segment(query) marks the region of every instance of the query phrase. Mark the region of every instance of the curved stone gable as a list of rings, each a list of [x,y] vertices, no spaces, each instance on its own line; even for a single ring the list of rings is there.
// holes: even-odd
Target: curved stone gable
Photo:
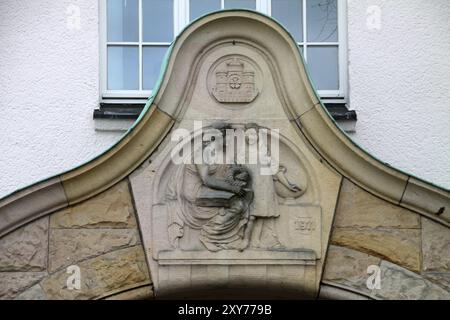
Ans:
[[[248,288],[264,288],[275,297],[318,298],[431,299],[448,299],[450,295],[449,245],[450,193],[385,165],[359,148],[336,126],[314,91],[295,41],[279,24],[267,17],[248,11],[225,11],[209,15],[193,23],[182,32],[171,47],[158,86],[137,123],[117,145],[83,166],[15,193],[0,202],[0,297],[5,298],[91,299],[112,298],[141,298],[169,294],[188,296],[210,291],[233,296],[242,284]],[[174,145],[170,137],[176,128],[196,133],[195,121],[202,121],[202,128],[209,128],[219,121],[237,129],[255,123],[259,128],[278,129],[281,137],[280,160],[286,168],[285,176],[305,189],[301,195],[290,194],[274,179],[278,214],[268,228],[264,218],[255,218],[255,225],[262,230],[277,230],[283,250],[276,251],[264,244],[257,251],[254,236],[244,251],[229,250],[210,252],[196,243],[197,231],[168,218],[178,205],[167,200],[168,191],[178,169],[166,165]],[[68,290],[66,267],[77,265],[86,277],[80,290]],[[367,289],[368,269],[371,265],[380,268],[382,282],[381,289]],[[166,241],[180,224],[185,233],[174,237],[183,243],[177,247]],[[261,232],[261,239],[270,239]]]

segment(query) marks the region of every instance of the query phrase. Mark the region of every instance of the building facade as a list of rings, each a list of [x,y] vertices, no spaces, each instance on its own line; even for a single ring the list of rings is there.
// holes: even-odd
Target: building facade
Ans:
[[[165,47],[164,42],[143,42],[145,1],[109,0],[119,5],[119,14],[125,21],[136,14],[140,22],[135,30],[124,22],[118,27],[120,41],[108,38],[118,28],[106,20],[108,40],[99,44],[107,51],[107,61],[99,59],[105,79],[100,76],[101,105],[94,113],[97,132],[119,131],[117,123],[131,127],[114,145],[78,167],[59,173],[0,199],[0,299],[119,299],[196,298],[385,299],[449,299],[450,191],[395,168],[360,147],[344,131],[354,131],[349,121],[356,121],[355,112],[348,111],[349,99],[342,72],[342,25],[336,10],[336,27],[329,32],[329,37],[338,32],[337,41],[310,41],[311,33],[324,31],[304,21],[301,41],[276,20],[255,11],[230,9],[204,15],[184,28],[169,47],[165,59],[153,65],[161,69],[161,76],[154,79],[151,95],[140,112],[136,102],[153,74],[146,55],[155,48]],[[275,11],[272,1],[254,1],[257,9]],[[303,18],[314,12],[307,0],[302,2]],[[168,11],[189,13],[182,1]],[[318,7],[329,19],[333,14],[328,0],[325,7]],[[133,118],[133,111],[141,114],[134,124],[125,123],[126,118]],[[72,16],[69,27],[77,29],[80,21]],[[69,11],[79,17],[79,8],[72,6]],[[107,6],[107,17],[117,14]],[[164,9],[168,2],[155,1]],[[69,155],[62,153],[57,156],[64,160]],[[371,7],[370,12],[376,15],[378,9]],[[336,53],[333,68],[331,52]],[[133,3],[138,5],[128,12]]]
[[[106,1],[69,0],[59,1],[5,1],[0,4],[2,46],[0,50],[1,79],[1,134],[0,195],[5,195],[19,188],[74,167],[89,160],[117,142],[135,119],[93,119],[93,111],[99,108],[100,102],[111,102],[104,95],[105,72],[104,49],[105,45]],[[450,157],[449,117],[447,108],[450,66],[446,56],[450,49],[450,42],[445,40],[450,28],[448,23],[450,12],[448,0],[426,2],[418,0],[339,1],[339,14],[333,16],[332,26],[338,25],[339,31],[330,41],[343,47],[339,75],[344,99],[348,109],[356,110],[358,121],[339,121],[342,126],[357,143],[383,161],[410,173],[448,188],[450,187],[450,177],[447,164]],[[259,0],[253,5],[259,10],[274,15],[289,28],[294,36],[299,37],[303,14],[300,1],[280,1],[299,9],[292,16],[284,15],[283,6]],[[171,8],[154,9],[168,14],[166,10],[175,10],[172,25],[155,29],[170,28],[167,32],[158,32],[156,36],[170,33],[162,43],[166,47],[175,34],[187,24],[192,10],[198,7],[197,16],[216,7],[191,6],[191,11],[182,0],[176,0]],[[160,66],[157,62],[147,69],[154,82]],[[162,58],[157,45],[154,53],[149,53],[150,57]],[[235,2],[239,5],[252,7],[252,1]],[[150,3],[145,15],[151,14],[152,8]],[[322,1],[311,1],[315,5],[320,5]],[[126,99],[130,104],[137,101]]]

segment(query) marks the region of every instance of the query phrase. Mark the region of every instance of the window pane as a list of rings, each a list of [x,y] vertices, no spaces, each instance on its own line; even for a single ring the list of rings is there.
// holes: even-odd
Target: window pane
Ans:
[[[308,65],[311,72],[311,76],[313,81],[315,85],[318,90],[339,90],[339,75],[338,52],[338,46],[320,46],[312,47],[308,47]]]
[[[308,42],[334,42],[338,41],[337,7],[337,0],[307,0],[307,26]]]
[[[149,46],[143,48],[143,90],[152,90],[159,76],[160,72],[161,65],[168,48],[167,46]]]
[[[173,18],[174,14],[173,5],[173,0],[142,0],[143,12],[143,38],[144,42],[172,42],[174,35],[174,25]]]
[[[201,16],[207,13],[219,10],[221,9],[221,0],[190,0],[190,21],[192,21]]]
[[[225,0],[224,3],[224,5],[225,9],[234,8],[245,9],[249,9],[256,10],[256,0]]]
[[[108,90],[139,90],[139,48],[134,46],[108,46]]]
[[[303,9],[302,0],[272,0],[272,16],[284,25],[289,31],[297,42],[303,42]]]
[[[107,37],[109,42],[135,42],[139,41],[138,0],[107,0]]]

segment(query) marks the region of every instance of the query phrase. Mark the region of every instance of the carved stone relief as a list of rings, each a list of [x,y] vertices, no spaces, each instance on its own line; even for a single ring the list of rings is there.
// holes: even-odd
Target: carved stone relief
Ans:
[[[275,82],[278,71],[265,55],[249,44],[220,42],[217,47],[211,46],[199,59],[199,63],[191,73],[194,77],[188,86],[176,129],[184,130],[187,134],[181,146],[189,145],[188,151],[182,152],[181,161],[173,161],[173,152],[180,146],[168,136],[150,162],[130,178],[156,295],[160,297],[190,291],[189,298],[194,291],[227,289],[241,291],[242,286],[263,287],[268,290],[295,291],[294,296],[309,298],[314,297],[318,290],[340,182],[340,177],[317,158],[306,145],[286,115],[279,84]],[[199,163],[193,160],[210,149],[220,149],[217,145],[228,129],[246,131],[243,154],[227,143],[221,150],[225,154],[232,150],[232,161]],[[267,151],[258,155],[259,162],[251,162],[249,150],[255,147]],[[274,130],[279,132],[278,150],[271,140]],[[262,139],[259,134],[268,130],[270,138]],[[201,120],[201,127],[196,127],[195,123]],[[219,139],[203,138],[209,135]],[[209,131],[220,132],[215,136]],[[257,289],[253,292],[267,291]]]
[[[242,251],[248,248],[252,243],[252,248],[282,250],[289,247],[289,238],[284,244],[280,242],[275,223],[280,217],[278,202],[278,197],[292,196],[299,198],[306,190],[306,185],[301,187],[287,178],[286,174],[288,169],[281,165],[274,174],[265,175],[260,172],[261,164],[186,164],[180,166],[171,173],[165,197],[165,203],[169,210],[168,236],[173,249],[190,250],[199,250],[206,249],[213,252],[224,250],[235,250]],[[202,154],[217,141],[206,143],[200,149],[193,152]],[[248,151],[248,145],[252,139],[248,139],[246,143]],[[262,220],[262,224],[257,224],[255,220]],[[225,129],[221,130],[225,138]]]
[[[321,207],[311,200],[316,198],[315,189],[310,185],[314,180],[294,151],[284,144],[280,149],[279,159],[275,160],[269,145],[265,163],[249,164],[230,163],[226,164],[195,164],[188,162],[181,164],[174,164],[169,153],[156,164],[158,168],[152,186],[153,193],[151,209],[152,223],[152,257],[158,267],[158,275],[159,285],[169,281],[172,290],[175,284],[169,278],[174,277],[173,268],[189,268],[191,275],[198,266],[210,266],[214,265],[227,266],[263,265],[276,267],[282,265],[296,266],[301,274],[308,265],[314,267],[308,272],[314,272],[317,260],[322,256],[321,237]],[[204,142],[198,150],[194,148],[186,158],[193,159],[219,140]],[[251,128],[257,133],[264,128],[253,125],[230,125],[219,130],[224,136],[227,128]],[[278,169],[271,174],[261,174],[261,169],[272,161],[279,163]],[[255,137],[246,135],[246,150],[250,150],[250,144],[255,143]],[[188,142],[194,146],[195,133]],[[204,129],[202,135],[209,131]],[[248,152],[244,158],[248,160]],[[288,159],[287,163],[282,161]]]
[[[249,103],[255,100],[261,91],[260,74],[255,64],[245,57],[236,55],[223,58],[213,65],[209,73],[208,80],[208,85],[210,93],[219,103]]]

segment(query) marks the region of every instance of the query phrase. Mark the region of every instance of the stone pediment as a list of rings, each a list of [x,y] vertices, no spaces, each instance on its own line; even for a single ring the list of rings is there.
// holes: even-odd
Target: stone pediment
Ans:
[[[297,45],[288,32],[275,21],[256,13],[244,11],[225,11],[209,15],[193,23],[182,32],[170,48],[160,80],[141,117],[120,142],[102,155],[78,168],[16,193],[0,201],[0,237],[38,218],[90,199],[125,179],[129,181],[146,257],[157,296],[203,290],[238,289],[244,285],[292,292],[299,298],[315,298],[319,291],[342,184],[350,182],[381,200],[403,209],[409,209],[448,228],[450,217],[450,196],[448,192],[383,164],[359,148],[334,123],[321,103],[310,81]],[[232,155],[228,162],[195,162],[196,154],[204,155],[209,149],[227,151]],[[218,140],[227,139],[227,131],[244,134],[233,138],[237,146],[241,142],[243,154],[231,144],[219,145]],[[257,162],[250,162],[251,151],[256,144],[258,152]],[[265,153],[258,153],[261,146]]]

